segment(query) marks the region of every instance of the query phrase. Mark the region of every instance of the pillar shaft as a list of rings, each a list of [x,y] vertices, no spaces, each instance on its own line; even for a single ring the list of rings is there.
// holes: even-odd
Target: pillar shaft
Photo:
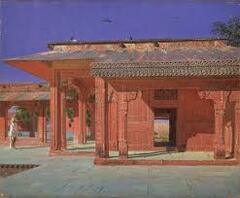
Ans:
[[[32,130],[30,132],[30,137],[35,137],[35,134],[37,125],[36,120],[37,122],[35,115],[35,108],[34,106],[31,110],[32,122]]]
[[[119,127],[118,140],[119,146],[118,144],[119,152],[119,157],[123,159],[128,157],[128,151],[127,134],[127,113],[128,109],[127,92],[124,90],[126,89],[123,89],[119,96],[119,121],[118,125]]]
[[[224,134],[224,126],[223,128],[224,122],[224,116],[225,106],[223,102],[218,102],[214,104],[215,118],[215,141],[214,155],[215,159],[224,159],[225,157],[225,151]]]
[[[96,98],[95,115],[95,125],[96,133],[95,131],[96,147],[96,157],[103,158],[105,158],[109,156],[109,148],[108,144],[109,144],[108,140],[107,121],[107,85],[105,81],[101,78],[95,78],[95,94]]]
[[[62,150],[66,149],[67,144],[66,141],[66,93],[65,89],[61,89],[60,94],[60,125],[61,129],[60,127],[61,133],[61,148]]]
[[[4,141],[6,139],[7,125],[7,113],[6,108],[3,102],[1,102],[0,105],[0,141]]]
[[[40,104],[39,110],[38,113],[39,113],[38,116],[38,137],[41,143],[45,143],[45,117],[44,104]]]
[[[78,103],[78,113],[79,111],[78,116],[79,114],[78,119],[79,119],[78,123],[79,123],[78,129],[78,133],[77,137],[78,143],[85,144],[86,142],[86,129],[87,131],[86,122],[86,99],[84,95],[85,94],[79,94]]]
[[[234,124],[235,138],[234,155],[236,159],[240,160],[240,101],[236,101],[234,109]]]
[[[55,71],[53,71],[52,75],[50,91],[50,112],[51,130],[51,144],[50,149],[53,151],[60,150],[61,148],[61,132],[60,113],[60,73]]]

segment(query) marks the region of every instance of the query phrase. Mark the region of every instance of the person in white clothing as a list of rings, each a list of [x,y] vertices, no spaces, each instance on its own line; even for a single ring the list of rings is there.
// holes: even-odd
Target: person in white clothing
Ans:
[[[10,122],[9,135],[9,141],[10,145],[9,145],[11,149],[14,148],[15,148],[16,134],[16,121],[15,117],[12,117]]]

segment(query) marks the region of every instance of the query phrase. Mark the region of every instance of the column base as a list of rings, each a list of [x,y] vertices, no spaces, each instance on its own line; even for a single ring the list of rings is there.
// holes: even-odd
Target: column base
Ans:
[[[119,158],[122,159],[127,159],[128,157],[128,149],[127,142],[119,142]]]
[[[240,162],[240,147],[239,146],[235,146],[235,150],[234,155],[235,159],[239,160]]]
[[[225,159],[226,157],[225,146],[223,145],[219,145],[215,147],[214,152],[214,158],[217,159]]]
[[[180,152],[185,152],[186,150],[186,145],[178,145],[177,147],[177,151]]]
[[[63,146],[62,148],[61,146],[61,151],[67,150],[67,146]]]
[[[109,152],[106,152],[102,149],[103,148],[96,145],[96,158],[109,158]]]

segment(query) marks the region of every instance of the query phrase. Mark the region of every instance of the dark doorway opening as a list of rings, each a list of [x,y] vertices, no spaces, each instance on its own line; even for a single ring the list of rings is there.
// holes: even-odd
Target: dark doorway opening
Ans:
[[[158,147],[159,146],[172,146],[172,147],[176,146],[176,109],[167,109],[158,108],[154,109],[154,146]]]

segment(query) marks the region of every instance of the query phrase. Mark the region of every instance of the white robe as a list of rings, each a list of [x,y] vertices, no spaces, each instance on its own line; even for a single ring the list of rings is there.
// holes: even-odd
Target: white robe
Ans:
[[[10,123],[9,136],[11,137],[15,137],[16,135],[16,127],[14,122],[12,122]]]

